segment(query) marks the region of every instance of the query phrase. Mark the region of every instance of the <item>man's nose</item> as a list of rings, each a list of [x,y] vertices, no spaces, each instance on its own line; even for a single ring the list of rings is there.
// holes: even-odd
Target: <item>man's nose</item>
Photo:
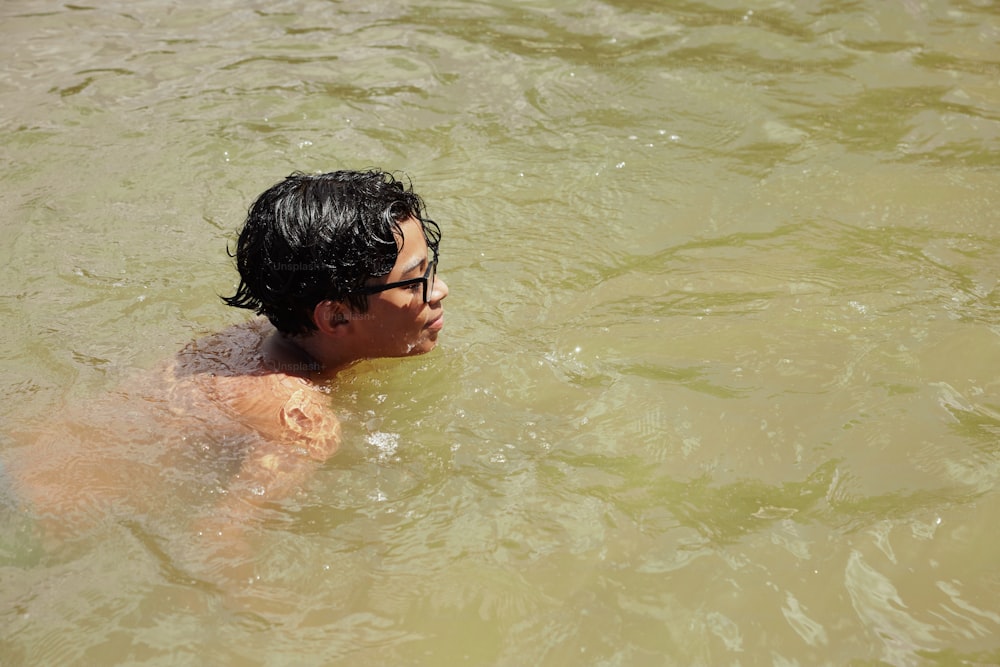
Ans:
[[[429,300],[433,302],[439,301],[446,297],[449,293],[449,289],[446,282],[439,276],[435,277],[433,290]]]

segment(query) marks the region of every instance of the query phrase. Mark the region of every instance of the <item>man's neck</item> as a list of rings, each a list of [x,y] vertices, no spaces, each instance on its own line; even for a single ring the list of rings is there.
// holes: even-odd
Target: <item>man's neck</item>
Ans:
[[[357,361],[334,353],[329,341],[321,341],[316,335],[292,336],[276,331],[269,336],[264,345],[265,358],[270,366],[285,374],[316,381],[326,380],[335,376],[337,372]]]

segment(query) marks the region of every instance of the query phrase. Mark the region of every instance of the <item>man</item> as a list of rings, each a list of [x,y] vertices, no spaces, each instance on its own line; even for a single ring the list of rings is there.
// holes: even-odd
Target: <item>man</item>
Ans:
[[[302,476],[293,472],[302,466],[302,454],[315,461],[325,460],[339,447],[340,429],[330,404],[329,382],[337,372],[363,359],[423,354],[434,348],[443,323],[442,301],[448,294],[448,286],[436,274],[441,233],[436,223],[425,217],[422,199],[390,174],[379,171],[340,171],[317,175],[294,173],[262,194],[251,207],[237,243],[235,257],[241,280],[235,295],[222,299],[230,306],[250,309],[267,318],[269,326],[255,320],[190,346],[180,354],[174,373],[194,377],[202,392],[236,420],[256,430],[265,440],[248,452],[241,477],[260,496],[282,495]]]
[[[222,299],[228,304],[264,315],[191,343],[159,371],[159,382],[147,377],[87,406],[82,416],[65,421],[59,430],[40,434],[13,465],[22,497],[31,500],[36,514],[75,527],[101,509],[129,507],[141,514],[156,507],[160,497],[184,495],[178,488],[205,474],[184,472],[194,464],[212,469],[211,480],[226,490],[220,503],[195,518],[208,534],[239,533],[242,520],[260,503],[292,493],[315,464],[331,456],[340,445],[340,427],[332,406],[332,380],[339,371],[363,359],[421,354],[434,348],[443,325],[442,303],[449,287],[436,275],[440,229],[425,216],[423,200],[390,174],[379,171],[341,171],[316,175],[294,173],[264,192],[250,208],[234,252],[241,280],[235,295]],[[116,434],[92,439],[89,433]]]

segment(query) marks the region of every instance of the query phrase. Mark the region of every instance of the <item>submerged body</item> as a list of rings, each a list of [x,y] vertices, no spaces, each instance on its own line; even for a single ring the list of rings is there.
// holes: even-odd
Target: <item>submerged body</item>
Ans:
[[[8,449],[6,471],[25,512],[42,520],[48,533],[66,534],[107,518],[154,510],[168,497],[181,491],[176,480],[203,479],[230,513],[243,504],[248,511],[253,505],[290,494],[312,467],[333,455],[340,445],[340,428],[328,383],[311,381],[305,376],[280,369],[282,362],[268,351],[275,331],[266,320],[256,318],[193,342],[168,361],[123,383],[113,392],[72,407],[33,432],[17,434],[22,446]]]

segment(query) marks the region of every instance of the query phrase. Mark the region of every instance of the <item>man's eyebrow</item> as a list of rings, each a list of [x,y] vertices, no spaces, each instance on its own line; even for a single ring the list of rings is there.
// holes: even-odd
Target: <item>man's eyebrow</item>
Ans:
[[[404,276],[414,271],[419,270],[422,265],[427,261],[427,255],[422,256],[414,258],[409,264],[408,263],[400,273]]]

